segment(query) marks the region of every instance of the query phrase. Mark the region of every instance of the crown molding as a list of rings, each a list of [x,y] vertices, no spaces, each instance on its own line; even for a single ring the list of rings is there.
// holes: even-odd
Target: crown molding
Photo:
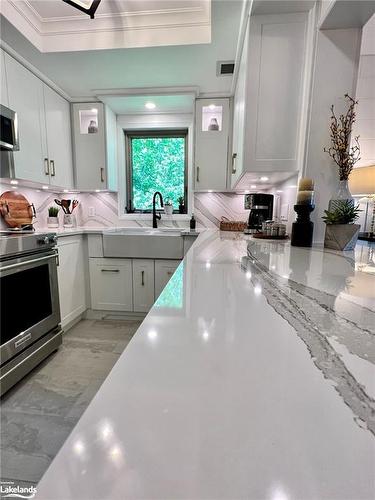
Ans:
[[[185,95],[190,94],[196,97],[199,95],[199,86],[176,86],[174,87],[142,87],[138,88],[98,89],[92,89],[92,92],[100,99],[101,97],[110,96],[124,97],[129,96],[146,96],[169,95]]]

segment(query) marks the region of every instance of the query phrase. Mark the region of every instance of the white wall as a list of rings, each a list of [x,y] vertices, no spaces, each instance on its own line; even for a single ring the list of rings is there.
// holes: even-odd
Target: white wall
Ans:
[[[356,95],[359,102],[357,113],[357,120],[354,127],[353,135],[360,135],[361,159],[355,166],[360,167],[375,165],[375,14],[363,28],[363,32],[359,68],[359,72]]]
[[[317,37],[316,57],[310,107],[310,113],[306,149],[306,158],[302,176],[314,178],[315,183],[316,209],[311,216],[315,225],[314,236],[314,241],[321,243],[324,239],[325,225],[321,218],[328,205],[329,200],[335,192],[338,182],[338,169],[328,155],[322,149],[330,144],[329,128],[330,120],[330,106],[334,103],[337,114],[342,113],[346,108],[345,94],[355,95],[358,70],[361,36],[361,29],[336,29],[319,31]]]

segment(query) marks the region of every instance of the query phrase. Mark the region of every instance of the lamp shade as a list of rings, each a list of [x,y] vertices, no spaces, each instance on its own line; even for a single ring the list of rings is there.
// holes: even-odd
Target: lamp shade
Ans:
[[[349,180],[349,188],[353,196],[375,194],[375,165],[371,166],[361,167],[353,169],[350,175]]]

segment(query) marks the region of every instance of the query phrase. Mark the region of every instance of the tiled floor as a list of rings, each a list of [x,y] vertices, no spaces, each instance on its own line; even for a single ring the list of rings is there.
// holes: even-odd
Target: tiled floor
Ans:
[[[40,365],[22,381],[9,391],[1,400],[1,440],[0,444],[1,460],[0,468],[2,481],[12,481],[20,485],[32,485],[37,483],[60,448],[139,326],[140,321],[103,321],[83,320],[64,335],[63,344],[57,353],[53,354]]]

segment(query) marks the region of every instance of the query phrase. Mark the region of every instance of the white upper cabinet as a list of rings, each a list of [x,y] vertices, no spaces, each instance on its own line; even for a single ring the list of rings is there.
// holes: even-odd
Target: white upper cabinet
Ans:
[[[9,107],[8,91],[7,84],[5,66],[5,55],[4,51],[0,48],[0,71],[1,75],[0,104],[4,106]]]
[[[5,64],[8,88],[9,102],[9,107],[17,113],[19,128],[19,136],[20,150],[14,153],[14,162],[15,176],[18,178],[43,183],[49,183],[49,178],[47,148],[44,106],[43,82],[5,52]]]
[[[66,188],[73,188],[73,177],[70,110],[70,104],[63,98],[12,57],[5,53],[3,54],[5,65],[2,69],[2,86],[7,85],[9,100],[9,107],[17,113],[19,128],[20,151],[14,151],[14,176],[20,179]]]
[[[270,172],[274,171],[291,172],[298,170],[302,102],[304,86],[307,20],[307,13],[293,13],[274,15],[251,16],[240,64],[234,102],[233,153],[235,157],[231,185],[234,187],[244,172]]]
[[[227,188],[227,184],[228,149],[229,133],[229,123],[230,107],[228,98],[221,98],[217,99],[196,99],[195,145],[195,190],[223,190]]]
[[[239,66],[233,105],[233,130],[232,147],[231,170],[231,186],[232,188],[243,172],[244,164],[244,150],[245,128],[246,123],[245,116],[246,97],[247,87],[247,65],[249,34],[249,23],[248,21],[246,29],[243,48]]]
[[[50,184],[68,188],[73,188],[73,176],[72,153],[71,135],[70,114],[70,104],[63,98],[46,85],[44,85],[45,112],[46,118],[47,142],[50,176]]]
[[[98,189],[107,189],[116,190],[117,181],[116,134],[116,115],[108,108],[101,103],[95,102],[93,103],[77,103],[73,104],[74,151],[74,157],[76,180],[76,187],[79,189],[91,190]]]

